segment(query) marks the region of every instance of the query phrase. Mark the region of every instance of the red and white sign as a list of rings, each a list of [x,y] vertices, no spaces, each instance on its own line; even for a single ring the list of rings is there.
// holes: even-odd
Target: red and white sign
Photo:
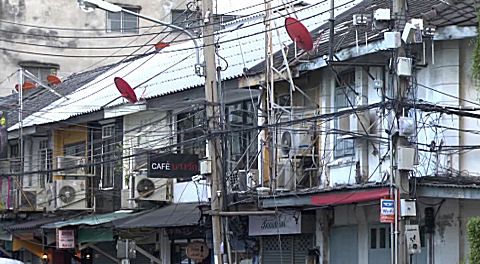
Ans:
[[[70,249],[75,248],[75,233],[73,229],[57,229],[57,248],[60,249]]]
[[[383,223],[394,223],[395,221],[395,200],[393,199],[381,199],[380,216],[380,222]]]

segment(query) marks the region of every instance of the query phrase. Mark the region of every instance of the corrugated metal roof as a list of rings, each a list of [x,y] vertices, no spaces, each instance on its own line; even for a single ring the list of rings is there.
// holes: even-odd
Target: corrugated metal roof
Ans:
[[[159,52],[117,65],[98,76],[92,81],[84,85],[72,93],[68,95],[69,100],[59,99],[24,119],[23,126],[25,127],[61,121],[71,117],[99,110],[107,105],[111,106],[126,103],[123,98],[119,98],[119,94],[113,82],[113,77],[122,77],[134,88],[138,96],[142,95],[147,99],[181,91],[204,84],[204,78],[195,75],[194,66],[196,62],[193,47],[193,42],[188,42],[172,45]],[[265,28],[262,15],[244,20],[236,21],[239,23],[230,23],[227,29],[218,32],[219,48],[218,54],[228,62],[228,67],[222,74],[222,79],[227,80],[240,77],[244,74],[244,70],[252,67],[263,61],[265,57],[264,40],[265,35],[263,32]],[[329,6],[328,2],[322,1],[309,7],[301,8],[295,14],[302,23],[311,30],[318,27],[328,19],[328,12]],[[273,16],[272,27],[279,27],[278,31],[273,31],[273,52],[278,51],[281,46],[292,43],[283,27],[285,15],[278,12]],[[361,1],[341,0],[339,4],[346,3],[338,12],[342,12]],[[18,124],[9,128],[10,131],[18,128]],[[221,66],[225,68],[225,63],[221,61]]]
[[[131,215],[132,211],[119,211],[115,212],[106,214],[96,215],[91,215],[74,219],[64,221],[60,221],[47,224],[41,226],[41,228],[50,229],[59,228],[63,227],[68,226],[87,225],[92,226],[103,224],[119,219],[124,218]]]

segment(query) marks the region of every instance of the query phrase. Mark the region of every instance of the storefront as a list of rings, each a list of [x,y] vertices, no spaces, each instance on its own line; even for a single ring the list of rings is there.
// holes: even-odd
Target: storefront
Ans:
[[[299,211],[291,210],[282,211],[275,215],[255,215],[249,216],[249,236],[260,236],[260,249],[261,263],[267,264],[288,263],[301,264],[312,263],[315,257],[314,240],[314,215]]]

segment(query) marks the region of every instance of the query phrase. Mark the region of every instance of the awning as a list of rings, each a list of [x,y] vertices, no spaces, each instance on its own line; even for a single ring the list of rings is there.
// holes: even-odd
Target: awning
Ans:
[[[172,204],[146,213],[138,216],[126,218],[124,219],[113,221],[114,226],[119,229],[144,228],[158,228],[169,227],[192,226],[198,225],[201,218],[201,213],[198,203],[185,203],[183,204]]]
[[[388,196],[390,192],[389,189],[381,189],[377,190],[357,191],[345,193],[324,194],[314,195],[311,198],[311,205],[334,205],[347,204],[351,203],[368,201],[375,200]]]
[[[43,253],[43,247],[41,241],[36,241],[22,240],[14,236],[13,241],[13,251],[17,251],[23,248],[33,253],[40,258],[42,257]]]
[[[105,214],[83,216],[81,217],[65,221],[54,222],[47,224],[41,226],[41,228],[46,229],[50,229],[61,228],[67,226],[86,225],[90,226],[94,226],[103,224],[108,223],[112,221],[130,216],[133,211],[129,210],[119,211],[111,213]]]
[[[110,228],[82,228],[78,230],[78,234],[77,241],[78,243],[97,242],[101,242],[114,241],[113,230]]]
[[[42,218],[17,224],[11,225],[6,227],[6,229],[12,232],[13,231],[22,231],[38,229],[38,227],[39,227],[45,224],[54,222],[58,221],[62,219],[61,217],[52,217],[50,218]]]

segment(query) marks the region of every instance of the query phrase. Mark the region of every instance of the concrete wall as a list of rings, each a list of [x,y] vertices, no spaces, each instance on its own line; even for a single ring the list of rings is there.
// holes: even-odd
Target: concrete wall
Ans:
[[[465,263],[469,251],[469,247],[466,236],[466,224],[471,217],[480,216],[480,201],[474,200],[419,198],[417,201],[417,218],[412,218],[412,223],[417,223],[424,226],[424,213],[425,207],[432,206],[437,215],[434,237],[434,259],[435,263],[448,263],[456,264]],[[329,229],[333,227],[354,225],[357,226],[358,234],[358,264],[368,264],[369,236],[369,226],[379,224],[379,206],[378,202],[373,202],[368,205],[346,205],[333,207],[332,209],[318,209],[316,212],[316,246],[320,249],[321,255],[321,259],[320,263],[329,263]]]
[[[76,0],[60,0],[56,1],[40,0],[0,0],[0,19],[13,22],[12,23],[2,22],[0,28],[3,41],[0,46],[12,51],[2,50],[0,57],[0,64],[4,67],[0,68],[0,76],[2,80],[18,69],[20,63],[26,61],[32,61],[59,65],[58,75],[63,78],[77,72],[120,61],[123,57],[113,57],[119,55],[127,55],[135,51],[139,45],[147,44],[135,53],[140,54],[152,50],[153,45],[163,38],[147,33],[159,32],[163,29],[159,27],[153,29],[148,27],[153,23],[140,19],[139,27],[147,27],[139,31],[146,36],[128,34],[106,33],[106,12],[101,10],[88,13],[82,12],[78,5]],[[142,0],[140,1],[113,1],[118,4],[130,5],[134,4],[141,7],[140,13],[169,22],[171,20],[170,9],[186,9],[185,2],[177,0],[158,0],[152,1]],[[0,86],[0,95],[10,94],[18,80],[18,74],[15,74]],[[112,56],[111,58],[97,57],[84,58],[64,57],[68,56]],[[52,56],[29,54],[24,52],[32,52],[58,55]],[[77,49],[82,47],[103,47],[108,49]],[[169,41],[179,33],[175,33],[170,36]],[[19,44],[20,42],[36,44],[32,45]],[[114,37],[116,38],[97,38],[102,36]],[[12,50],[23,51],[24,53],[16,52]],[[128,35],[132,37],[121,37]],[[131,47],[120,49],[127,46]]]

